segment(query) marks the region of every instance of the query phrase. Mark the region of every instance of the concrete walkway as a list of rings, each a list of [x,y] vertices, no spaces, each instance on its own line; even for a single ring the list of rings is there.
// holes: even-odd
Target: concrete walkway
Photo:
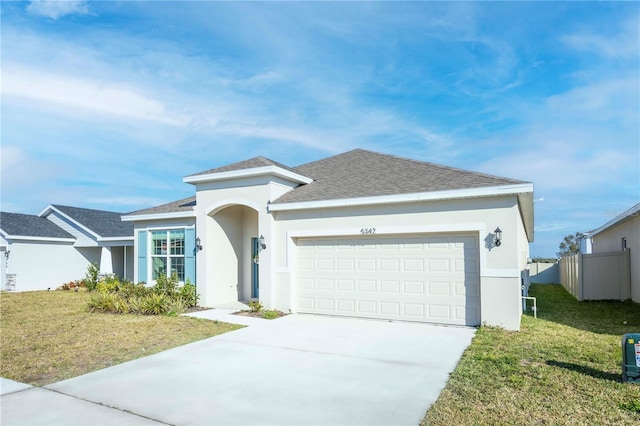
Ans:
[[[1,401],[2,424],[96,424],[247,425],[417,425],[445,385],[450,373],[475,333],[475,329],[303,315],[290,315],[273,321],[234,316],[253,322],[249,327],[40,388],[27,388],[3,395]],[[225,312],[202,311],[193,315],[219,317]]]

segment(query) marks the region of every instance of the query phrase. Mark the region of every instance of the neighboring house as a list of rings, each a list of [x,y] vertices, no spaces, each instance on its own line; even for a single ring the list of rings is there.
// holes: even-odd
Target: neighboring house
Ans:
[[[135,224],[135,276],[137,281],[154,282],[159,275],[173,273],[196,284],[203,306],[218,306],[234,302],[258,299],[266,308],[284,311],[476,326],[484,323],[519,330],[521,313],[521,275],[526,272],[529,244],[533,239],[533,184],[359,149],[293,168],[259,157],[185,177],[182,181],[195,186],[195,197],[127,214],[122,219]],[[502,240],[497,245],[494,230],[502,229]]]
[[[50,205],[38,215],[0,212],[0,238],[2,290],[6,289],[8,284],[12,285],[12,290],[21,291],[40,290],[57,287],[66,282],[83,278],[90,263],[98,264],[102,274],[115,274],[124,278],[133,279],[133,224],[121,220],[121,213],[57,205]]]
[[[581,241],[581,250],[583,254],[598,254],[620,252],[626,249],[629,253],[628,270],[629,268],[630,293],[631,299],[636,302],[640,302],[640,202],[611,220],[600,227],[585,234]]]

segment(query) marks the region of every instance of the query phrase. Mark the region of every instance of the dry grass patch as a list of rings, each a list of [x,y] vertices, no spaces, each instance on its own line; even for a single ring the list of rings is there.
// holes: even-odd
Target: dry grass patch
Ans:
[[[634,402],[640,401],[640,386],[621,382],[621,338],[623,334],[640,331],[640,304],[613,302],[578,302],[559,285],[533,285],[530,294],[538,298],[538,319],[524,315],[521,332],[508,332],[497,328],[481,327],[450,378],[443,392],[423,420],[422,425],[510,425],[514,424],[531,425],[640,425],[640,414]]]
[[[237,329],[241,326],[188,317],[121,315],[86,312],[90,296],[88,292],[43,291],[22,293],[0,293],[0,362],[0,376],[14,380],[38,386],[48,384],[206,338]]]

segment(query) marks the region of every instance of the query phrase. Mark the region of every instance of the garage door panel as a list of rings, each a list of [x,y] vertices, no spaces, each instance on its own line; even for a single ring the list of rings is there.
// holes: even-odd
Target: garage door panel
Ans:
[[[406,272],[414,272],[423,273],[425,270],[425,263],[423,259],[404,259],[403,264],[403,271]]]
[[[411,295],[415,295],[420,297],[425,295],[425,291],[426,285],[424,281],[404,281],[404,294]]]
[[[479,325],[479,269],[477,237],[470,235],[447,235],[433,236],[423,235],[410,237],[375,237],[335,239],[302,239],[298,241],[298,299],[300,312],[431,322],[466,325]]]
[[[400,281],[396,280],[391,281],[387,280],[384,280],[380,281],[380,292],[383,293],[387,293],[400,294]]]

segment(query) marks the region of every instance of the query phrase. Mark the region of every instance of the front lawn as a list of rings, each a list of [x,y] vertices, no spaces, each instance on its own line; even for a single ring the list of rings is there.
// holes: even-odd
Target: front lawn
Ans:
[[[498,328],[481,327],[453,373],[441,395],[422,421],[422,425],[513,425],[517,424],[536,425],[640,425],[640,385],[621,382],[621,338],[624,333],[640,332],[640,304],[628,302],[578,302],[559,285],[532,285],[530,296],[538,297],[538,320],[529,313],[523,316],[521,332],[508,332]]]
[[[84,291],[41,291],[21,293],[0,293],[0,376],[14,380],[38,386],[48,384],[199,340],[237,329],[241,326],[188,317],[149,316],[126,314],[90,313],[86,310],[91,294]]]

